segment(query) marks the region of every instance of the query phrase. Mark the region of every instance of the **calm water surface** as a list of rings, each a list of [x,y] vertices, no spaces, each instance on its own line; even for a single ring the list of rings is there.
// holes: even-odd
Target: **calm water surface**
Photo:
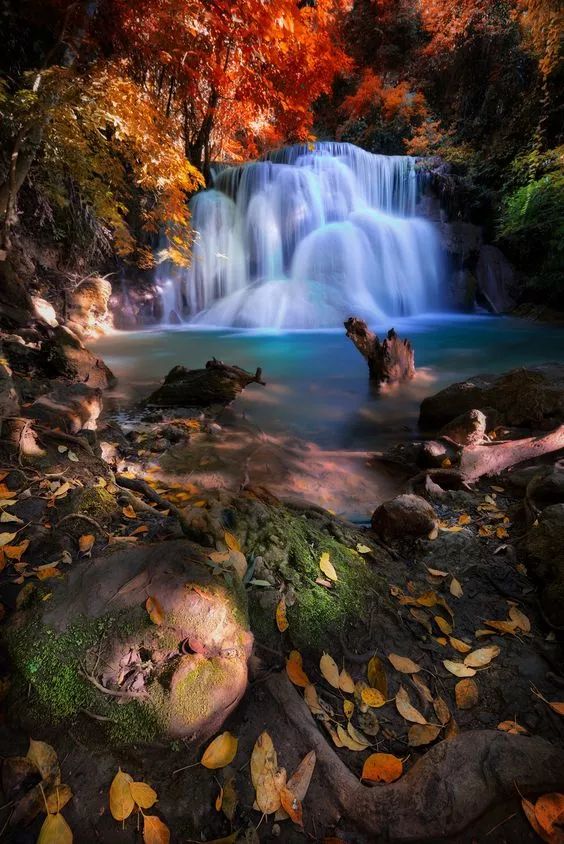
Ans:
[[[253,371],[261,365],[267,387],[251,385],[235,404],[235,413],[242,414],[265,432],[297,435],[328,449],[370,450],[382,448],[416,430],[419,402],[448,384],[474,374],[500,372],[517,366],[564,360],[564,327],[491,316],[460,316],[442,314],[395,321],[394,327],[402,335],[410,338],[415,349],[417,372],[414,382],[378,391],[369,387],[367,366],[343,331],[254,332],[225,329],[202,330],[185,327],[114,333],[91,344],[95,351],[105,359],[120,381],[113,398],[119,408],[149,393],[175,364],[201,368],[211,356]]]

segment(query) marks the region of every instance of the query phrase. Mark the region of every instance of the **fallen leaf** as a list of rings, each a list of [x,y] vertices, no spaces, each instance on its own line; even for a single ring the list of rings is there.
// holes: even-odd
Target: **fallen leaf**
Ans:
[[[91,551],[95,542],[95,535],[91,534],[84,534],[79,537],[79,549],[81,553],[86,554],[90,554]]]
[[[479,694],[477,685],[473,679],[466,678],[459,681],[455,687],[455,694],[456,704],[459,709],[466,710],[473,708],[478,702]]]
[[[286,603],[284,596],[283,598],[282,596],[277,605],[276,610],[275,616],[278,629],[281,633],[285,632],[288,629],[289,625],[287,618]]]
[[[416,688],[419,694],[423,701],[427,703],[433,703],[433,698],[431,692],[427,685],[422,681],[418,675],[414,675],[412,678],[412,681]]]
[[[320,660],[320,670],[323,676],[330,685],[335,688],[339,689],[339,670],[337,665],[333,658],[327,653],[324,652]]]
[[[400,687],[396,695],[395,701],[398,712],[405,720],[421,724],[427,724],[426,720],[422,714],[414,707],[412,706],[408,693],[404,687],[400,685]]]
[[[8,513],[7,511],[2,511],[0,515],[0,522],[4,523],[7,522],[11,522],[16,523],[23,524],[23,520],[17,517],[16,515]]]
[[[496,645],[491,645],[477,650],[470,653],[464,658],[464,664],[472,668],[475,668],[487,666],[491,661],[499,655],[501,649]]]
[[[338,576],[334,567],[330,560],[329,552],[324,552],[321,556],[319,563],[319,567],[322,572],[332,581],[338,581]]]
[[[167,826],[156,816],[144,815],[143,824],[143,839],[146,844],[169,844],[170,840],[170,832]]]
[[[317,692],[313,684],[307,684],[304,689],[304,699],[310,711],[314,715],[324,715],[325,713],[319,702]]]
[[[29,546],[30,543],[29,540],[25,540],[18,545],[8,545],[4,546],[2,550],[4,555],[9,559],[19,561]]]
[[[564,822],[564,794],[558,793],[549,793],[539,797],[536,802],[534,809],[537,820],[542,829],[550,836],[555,832],[555,823],[560,823]]]
[[[461,525],[466,525],[471,523],[472,519],[470,515],[466,514],[462,514],[459,516],[458,523]]]
[[[343,702],[343,711],[347,719],[351,718],[354,712],[355,707],[351,700],[345,699]]]
[[[443,726],[447,724],[451,718],[451,714],[447,704],[446,703],[443,698],[439,697],[433,701],[433,707],[438,720]]]
[[[471,645],[470,645],[463,641],[454,637],[450,636],[449,641],[450,645],[456,650],[461,653],[467,653],[471,651]]]
[[[342,745],[352,751],[359,752],[366,750],[367,744],[357,742],[339,723],[337,726],[337,734]]]
[[[233,760],[237,752],[238,746],[238,739],[227,731],[218,736],[209,744],[204,753],[201,760],[201,764],[208,769],[218,769],[230,764]]]
[[[222,790],[223,794],[221,809],[226,818],[230,821],[233,821],[239,800],[235,785],[235,777],[232,777],[225,782]]]
[[[356,549],[359,554],[366,554],[371,553],[371,548],[365,545],[359,543],[356,545]]]
[[[224,790],[222,786],[220,785],[219,787],[220,789],[215,801],[214,806],[217,812],[221,811],[223,802],[223,798]]]
[[[316,763],[316,756],[315,751],[310,751],[301,761],[295,771],[287,782],[287,787],[295,796],[298,800],[303,802],[309,788]],[[275,821],[284,820],[289,815],[283,808],[276,812]]]
[[[349,673],[344,669],[342,669],[339,675],[339,686],[340,690],[347,694],[353,694],[355,689],[355,685]]]
[[[69,450],[68,455],[68,459],[72,461],[73,462],[79,462],[79,457],[74,452]]]
[[[295,685],[302,687],[309,685],[309,680],[303,669],[303,662],[301,654],[297,650],[292,650],[286,662],[286,670],[289,677],[292,682]]]
[[[60,768],[56,752],[51,745],[41,741],[37,741],[30,738],[29,749],[28,747],[27,757],[36,767],[40,772],[42,779],[55,785],[59,784],[61,780]]]
[[[10,544],[17,535],[17,531],[13,533],[0,533],[0,547]]]
[[[427,567],[427,570],[432,576],[437,577],[443,578],[448,576],[448,572]]]
[[[509,720],[501,722],[497,725],[497,729],[506,732],[513,734],[528,734],[528,730],[521,726],[514,720]]]
[[[422,724],[416,723],[411,726],[408,731],[408,745],[414,747],[423,746],[429,744],[437,738],[441,730],[441,726],[432,724]]]
[[[287,786],[283,786],[280,790],[280,800],[282,808],[294,823],[299,826],[303,826],[303,821],[302,806],[301,802],[292,790]]]
[[[429,634],[432,634],[432,627],[428,616],[425,610],[417,607],[410,607],[410,614],[421,624],[425,627]]]
[[[420,666],[409,658],[398,655],[394,653],[389,653],[388,658],[394,668],[402,673],[411,674],[419,672],[422,668]]]
[[[452,626],[447,620],[440,616],[434,616],[434,620],[437,625],[443,634],[449,635],[452,631]]]
[[[476,670],[462,663],[449,660],[444,660],[443,663],[444,667],[451,673],[456,676],[461,677],[471,677],[476,674]]]
[[[498,620],[485,620],[484,624],[502,633],[506,633],[514,635],[517,628],[517,624],[513,621]]]
[[[509,616],[511,620],[515,623],[516,627],[526,633],[530,632],[531,628],[531,623],[527,616],[516,606],[512,605],[509,610]]]
[[[73,840],[73,834],[71,829],[65,819],[60,813],[47,815],[43,823],[37,840],[37,844],[72,844]]]
[[[265,731],[258,736],[252,751],[250,763],[251,779],[256,791],[259,779],[263,772],[267,769],[274,771],[278,768],[277,755],[270,735]]]
[[[368,738],[361,732],[355,728],[350,721],[347,725],[347,731],[353,740],[364,747],[368,747],[372,744]]]
[[[129,519],[133,519],[136,518],[136,513],[132,505],[127,505],[122,508],[122,513],[125,517]]]
[[[403,774],[403,764],[400,758],[393,755],[384,753],[374,753],[367,758],[364,763],[361,776],[361,780],[366,780],[370,782],[381,782],[390,783],[398,779]]]
[[[259,776],[256,788],[256,803],[259,809],[263,814],[268,815],[277,811],[281,805],[280,792],[281,788],[285,786],[285,773],[284,769],[273,770],[269,767],[262,772]]]
[[[463,593],[463,589],[460,583],[457,579],[453,577],[450,584],[450,592],[454,597],[458,598],[462,597]]]
[[[157,598],[153,596],[148,596],[145,603],[146,609],[151,621],[156,625],[162,625],[164,620],[164,611]]]
[[[132,776],[122,771],[120,767],[111,784],[110,788],[109,797],[110,811],[115,820],[122,821],[126,819],[133,811],[135,804],[130,788],[130,783],[133,782]]]
[[[374,688],[364,687],[361,691],[361,699],[367,706],[377,708],[383,706],[386,702],[386,700],[380,691]]]
[[[147,784],[141,781],[139,782],[130,782],[130,790],[135,803],[142,809],[147,809],[152,807],[156,803],[158,798],[156,791]]]
[[[367,670],[367,676],[370,686],[377,690],[386,698],[388,694],[388,686],[386,673],[384,664],[378,656],[374,655],[368,663]]]
[[[241,551],[241,547],[238,538],[233,534],[229,532],[224,532],[224,539],[225,543],[229,549],[236,551]]]

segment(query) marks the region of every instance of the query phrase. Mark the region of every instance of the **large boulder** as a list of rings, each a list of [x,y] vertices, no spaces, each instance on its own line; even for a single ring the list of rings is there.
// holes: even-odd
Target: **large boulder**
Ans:
[[[488,425],[494,417],[497,422],[514,426],[548,427],[556,425],[564,419],[564,364],[548,363],[534,367],[516,369],[500,375],[478,375],[464,381],[458,382],[423,400],[421,405],[419,423],[424,429],[434,430],[449,423],[456,417],[475,409],[481,410],[488,418]]]
[[[85,384],[61,385],[36,399],[29,407],[25,408],[25,416],[45,424],[49,427],[62,430],[74,434],[84,430],[96,430],[98,418],[102,409],[102,391],[98,388],[92,388]]]
[[[74,382],[86,383],[91,387],[105,389],[115,386],[116,380],[114,375],[104,362],[87,349],[82,342],[71,330],[59,325],[53,332],[50,338],[44,342],[42,351],[46,373],[53,378],[60,378]]]
[[[33,700],[39,702],[35,716],[57,722],[75,720],[84,709],[104,717],[113,735],[121,742],[135,744],[164,737],[203,739],[216,732],[241,699],[247,687],[247,665],[252,649],[252,636],[248,628],[244,589],[238,580],[214,577],[199,548],[185,540],[176,540],[154,545],[140,545],[75,565],[64,579],[49,581],[50,601],[39,600],[14,616],[4,638],[17,671],[31,687]]]
[[[67,297],[67,316],[72,325],[77,325],[82,332],[86,335],[94,333],[108,322],[108,306],[112,291],[111,283],[103,277],[93,276],[82,281]]]
[[[422,497],[411,494],[404,494],[382,504],[374,511],[371,521],[372,529],[384,539],[400,539],[404,537],[420,537],[427,536],[433,529],[437,522],[437,516],[432,506]]]
[[[490,244],[484,244],[480,250],[476,267],[477,293],[478,299],[483,301],[491,312],[498,314],[509,312],[516,306],[515,292],[516,282],[514,269],[502,252],[496,247]]]
[[[541,601],[545,615],[550,623],[560,628],[564,628],[564,503],[558,503],[545,508],[529,532],[526,539],[526,548],[534,572],[541,582]]]

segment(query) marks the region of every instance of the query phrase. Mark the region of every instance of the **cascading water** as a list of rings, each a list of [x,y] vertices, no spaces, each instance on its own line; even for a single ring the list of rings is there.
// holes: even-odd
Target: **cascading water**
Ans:
[[[342,326],[343,319],[353,314],[373,323],[395,316],[418,314],[440,308],[445,266],[435,225],[415,215],[423,180],[412,157],[375,155],[345,143],[319,143],[312,147],[296,146],[275,152],[266,160],[221,170],[215,176],[213,188],[197,194],[191,201],[192,223],[196,234],[191,268],[176,273],[174,278],[159,277],[165,322],[183,320],[195,324],[256,328],[314,328]]]

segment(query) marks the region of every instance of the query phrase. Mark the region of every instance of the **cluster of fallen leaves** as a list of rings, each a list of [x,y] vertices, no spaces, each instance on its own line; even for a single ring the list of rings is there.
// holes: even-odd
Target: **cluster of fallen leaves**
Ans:
[[[296,825],[303,827],[302,802],[308,790],[316,761],[316,754],[312,751],[305,756],[292,776],[288,780],[285,768],[278,766],[277,754],[270,735],[264,731],[257,739],[252,752],[250,764],[251,778],[255,791],[255,802],[253,807],[264,815],[276,813],[275,820],[280,821],[289,817]]]
[[[30,739],[29,748],[25,757],[11,757],[4,760],[2,767],[2,787],[11,807],[10,823],[29,823],[43,811],[47,813],[39,834],[38,844],[72,844],[73,834],[61,811],[73,795],[69,786],[61,782],[61,771],[56,751],[47,743]]]
[[[507,539],[510,519],[506,512],[500,508],[496,500],[497,494],[505,492],[502,487],[492,486],[492,493],[484,496],[482,501],[477,506],[477,515],[473,517],[467,513],[461,513],[455,521],[442,519],[438,520],[436,525],[427,537],[432,541],[438,538],[440,532],[460,532],[465,528],[472,525],[476,527],[478,536],[488,538]]]
[[[534,804],[528,800],[522,797],[522,808],[531,826],[540,838],[548,844],[564,844],[564,793],[549,793],[539,797]]]
[[[134,781],[130,775],[119,768],[111,784],[109,792],[109,801],[110,811],[115,820],[123,823],[134,811],[143,818],[143,839],[146,844],[169,844],[170,838],[170,832],[168,828],[158,816],[145,814],[144,810],[152,808],[159,798],[156,791],[149,785],[141,781]]]

